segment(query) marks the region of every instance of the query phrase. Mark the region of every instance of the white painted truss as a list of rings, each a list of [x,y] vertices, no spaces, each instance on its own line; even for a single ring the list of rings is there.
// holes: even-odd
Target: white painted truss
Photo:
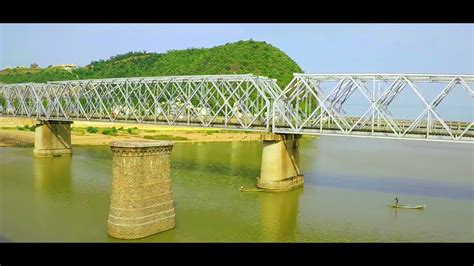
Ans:
[[[5,84],[0,87],[0,95],[4,100],[4,104],[2,116],[16,116],[54,120],[91,120],[117,122],[152,123],[174,125],[182,125],[204,127],[220,127],[234,129],[269,131],[271,126],[271,104],[276,96],[282,92],[273,79],[248,75],[211,75],[209,76],[179,76],[136,78],[123,78],[88,80],[64,81],[41,83]]]
[[[203,127],[211,127],[288,134],[306,134],[449,141],[474,143],[474,95],[473,91],[474,75],[389,74],[295,74],[293,79],[282,91],[273,79],[249,75],[172,76],[165,77],[123,78],[65,81],[42,83],[0,84],[0,116],[14,116],[54,120],[90,120],[116,122],[149,123]],[[469,106],[461,112],[467,113],[467,119],[445,119],[439,108],[456,89],[458,94],[454,100],[466,100]],[[393,112],[397,101],[407,102],[415,97],[419,108],[411,118]],[[364,107],[358,112],[351,112],[351,98],[364,102],[358,107]],[[411,96],[406,97],[405,92],[411,92]],[[435,86],[439,90],[433,95]]]
[[[272,132],[277,133],[286,133],[326,135],[358,136],[375,137],[451,141],[474,142],[474,95],[473,91],[474,75],[440,75],[418,74],[294,74],[294,78],[276,99],[273,105]],[[464,120],[446,121],[440,114],[437,109],[456,87],[458,90],[457,100],[461,98],[468,101],[468,107],[461,111],[467,114],[468,118]],[[411,98],[417,98],[418,109],[412,119],[403,118],[390,112],[394,103],[408,89],[411,93]],[[358,93],[358,100],[363,101],[359,105],[364,107],[362,111],[355,115],[349,111],[347,102]],[[433,87],[438,87],[440,91],[433,95]],[[425,93],[430,94],[433,99],[429,100]],[[402,102],[408,100],[404,94]]]

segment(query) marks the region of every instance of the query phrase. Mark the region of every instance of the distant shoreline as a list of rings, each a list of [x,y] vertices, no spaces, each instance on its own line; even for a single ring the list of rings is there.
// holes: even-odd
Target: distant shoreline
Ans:
[[[231,131],[223,129],[209,128],[201,128],[177,127],[162,125],[118,123],[78,121],[72,124],[72,133],[71,138],[73,146],[95,146],[108,145],[109,141],[124,140],[171,140],[178,143],[211,142],[254,141],[258,141],[261,134],[253,132]],[[26,147],[34,145],[34,131],[35,119],[21,118],[12,118],[0,117],[0,147]]]

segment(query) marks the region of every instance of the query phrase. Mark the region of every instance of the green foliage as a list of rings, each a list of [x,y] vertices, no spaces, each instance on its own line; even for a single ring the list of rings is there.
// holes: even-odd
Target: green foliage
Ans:
[[[86,131],[89,133],[96,133],[98,132],[98,128],[96,127],[90,127],[90,126],[86,128]]]
[[[114,56],[107,60],[94,61],[90,64],[70,71],[54,68],[34,69],[35,71],[28,70],[29,74],[19,69],[15,69],[0,71],[0,82],[9,83],[32,82],[42,82],[59,80],[88,79],[120,77],[147,76],[188,75],[237,74],[250,74],[265,76],[276,79],[279,85],[283,87],[291,80],[293,73],[302,72],[301,68],[284,52],[273,46],[264,42],[250,40],[236,42],[210,48],[195,48],[183,50],[171,50],[165,53],[131,52]]]
[[[16,128],[21,131],[35,131],[36,126],[32,125],[34,126],[24,125],[23,127],[17,126]]]
[[[157,140],[188,140],[188,138],[184,137],[168,135],[150,135],[142,137],[146,139]]]
[[[117,134],[118,130],[114,127],[110,128],[107,128],[103,129],[102,134],[106,135],[117,136]]]
[[[34,72],[26,71],[19,69],[15,69],[5,70],[0,72],[0,82],[7,83],[13,83],[36,82],[41,82],[63,80],[72,80],[78,78],[72,73],[62,69],[53,68],[39,69],[39,68]]]
[[[209,130],[204,132],[208,135],[212,135],[214,133],[219,133],[219,130]]]

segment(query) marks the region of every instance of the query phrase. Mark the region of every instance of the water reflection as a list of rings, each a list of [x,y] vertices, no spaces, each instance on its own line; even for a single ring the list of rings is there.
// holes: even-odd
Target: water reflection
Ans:
[[[298,228],[297,223],[297,219],[299,211],[299,201],[300,197],[303,192],[303,188],[298,188],[298,189],[286,192],[272,193],[260,193],[259,197],[260,201],[261,220],[262,230],[262,241],[295,241],[296,237],[296,233]]]
[[[230,149],[230,161],[229,165],[230,169],[232,175],[236,175],[238,173],[239,169],[239,159],[240,159],[242,155],[240,151],[242,150],[242,143],[240,142],[232,142],[231,141],[229,151]]]
[[[230,159],[228,165],[231,175],[236,176],[240,176],[244,175],[243,172],[245,167],[252,167],[255,166],[247,162],[248,159],[255,163],[258,168],[260,161],[261,156],[259,148],[254,147],[257,145],[250,146],[249,143],[243,142],[230,142],[229,146],[230,146],[227,150],[228,155],[223,155],[223,159],[226,157]],[[243,158],[247,158],[244,161]],[[250,178],[254,178],[252,175]]]
[[[35,190],[41,194],[53,196],[59,193],[63,194],[65,193],[70,194],[72,191],[72,160],[71,156],[66,156],[62,157],[38,157],[34,158],[35,176]]]

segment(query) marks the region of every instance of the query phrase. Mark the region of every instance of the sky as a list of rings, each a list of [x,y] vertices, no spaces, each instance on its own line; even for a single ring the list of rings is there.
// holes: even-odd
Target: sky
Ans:
[[[106,59],[115,55],[132,51],[162,52],[190,48],[210,47],[240,40],[250,39],[267,42],[281,49],[297,62],[306,73],[419,73],[474,74],[474,24],[0,24],[0,68],[30,65],[36,63],[43,67],[50,65],[68,63],[84,66],[95,60]]]

